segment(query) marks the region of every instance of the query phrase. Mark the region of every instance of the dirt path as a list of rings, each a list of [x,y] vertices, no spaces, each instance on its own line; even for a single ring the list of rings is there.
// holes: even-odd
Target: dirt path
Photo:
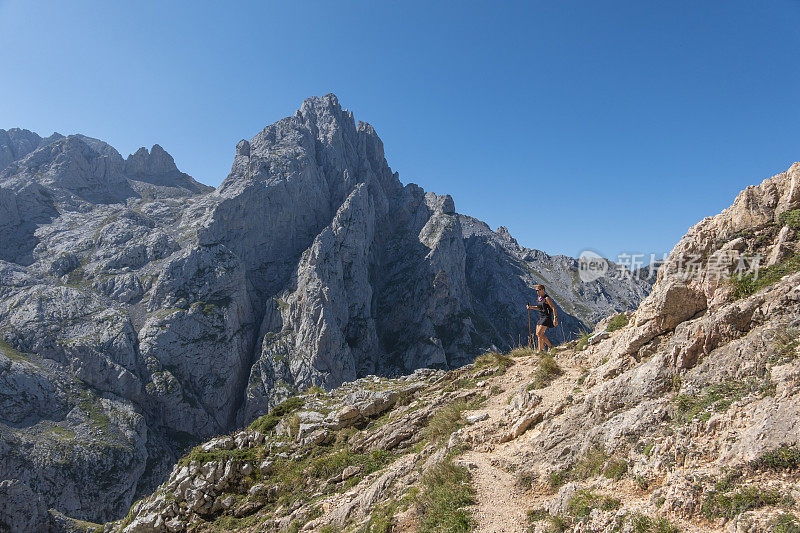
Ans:
[[[478,525],[477,531],[492,533],[524,533],[526,526],[526,512],[530,505],[530,499],[517,484],[515,476],[504,471],[491,464],[491,453],[469,452],[464,455],[462,459],[477,467],[472,470],[473,482],[476,489],[477,504],[471,508]]]
[[[521,463],[524,450],[530,439],[524,434],[519,438],[502,444],[490,440],[459,457],[471,468],[477,503],[470,508],[477,523],[477,531],[489,533],[525,533],[527,525],[527,510],[534,506],[534,497],[519,485],[514,472]],[[490,380],[486,387],[500,386],[503,391],[490,397],[483,408],[465,414],[488,413],[488,419],[470,426],[466,431],[478,435],[484,433],[497,435],[497,431],[488,429],[496,426],[504,417],[511,397],[525,389],[532,379],[537,360],[535,356],[515,359],[515,364],[508,369],[506,373]],[[561,366],[566,374],[550,387],[536,391],[542,398],[542,405],[546,406],[554,403],[565,396],[575,370]]]

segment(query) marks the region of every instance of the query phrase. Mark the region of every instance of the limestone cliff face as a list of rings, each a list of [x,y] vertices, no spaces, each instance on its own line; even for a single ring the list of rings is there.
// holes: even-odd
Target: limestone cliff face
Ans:
[[[78,518],[101,520],[119,517],[135,496],[160,481],[186,445],[245,425],[286,397],[315,384],[329,389],[369,374],[400,376],[424,367],[448,369],[464,365],[486,349],[514,346],[526,328],[524,304],[534,298],[533,284],[545,282],[560,308],[561,323],[550,338],[558,342],[588,328],[605,313],[633,308],[650,288],[646,280],[578,282],[576,261],[519,247],[505,231],[494,232],[480,222],[457,213],[451,197],[427,193],[414,184],[403,185],[387,164],[380,139],[370,125],[354,120],[333,95],[307,99],[295,114],[238,143],[230,174],[215,191],[178,170],[171,156],[157,145],[124,158],[107,143],[80,135],[41,137],[25,130],[0,131],[0,401],[0,479],[17,480],[41,495],[43,504]],[[17,495],[26,491],[16,482],[7,486]]]

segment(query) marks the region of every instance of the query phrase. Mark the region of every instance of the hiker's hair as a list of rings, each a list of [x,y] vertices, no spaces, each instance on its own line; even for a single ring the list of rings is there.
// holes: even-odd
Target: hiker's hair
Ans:
[[[545,290],[545,286],[542,284],[538,284],[534,286],[535,290],[541,290],[539,289]]]

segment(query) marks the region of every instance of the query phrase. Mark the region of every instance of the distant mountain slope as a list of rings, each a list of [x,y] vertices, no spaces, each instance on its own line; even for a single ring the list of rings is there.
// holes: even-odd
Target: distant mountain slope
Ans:
[[[307,99],[295,114],[238,143],[230,175],[213,191],[178,170],[172,158],[158,145],[125,158],[105,142],[79,135],[44,138],[20,129],[0,134],[4,168],[0,172],[0,361],[4,373],[0,388],[0,479],[17,479],[41,495],[48,506],[78,518],[101,520],[119,517],[136,495],[158,484],[186,445],[249,423],[283,398],[314,385],[331,388],[368,374],[401,375],[422,367],[453,368],[467,363],[486,349],[511,347],[527,329],[524,304],[534,299],[533,283],[544,282],[560,307],[561,325],[550,334],[555,342],[571,337],[608,312],[633,308],[649,289],[648,281],[604,279],[582,285],[573,259],[520,248],[505,232],[494,233],[479,221],[457,214],[451,197],[427,193],[414,184],[403,185],[385,161],[382,143],[370,125],[354,120],[333,95]]]

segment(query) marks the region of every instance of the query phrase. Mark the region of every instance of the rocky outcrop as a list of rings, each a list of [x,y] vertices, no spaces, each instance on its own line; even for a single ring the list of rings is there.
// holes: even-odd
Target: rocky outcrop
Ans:
[[[453,369],[468,363],[486,350],[511,348],[525,331],[524,304],[534,298],[533,284],[544,281],[559,306],[561,323],[550,338],[559,342],[587,329],[606,311],[632,308],[646,293],[650,282],[603,280],[580,284],[575,261],[519,247],[505,230],[494,232],[478,221],[458,214],[452,199],[402,182],[386,161],[381,140],[370,125],[358,121],[331,95],[306,100],[297,112],[237,144],[230,174],[215,191],[179,171],[172,157],[157,145],[124,158],[107,143],[81,135],[41,137],[19,129],[0,133],[0,362],[5,370],[0,379],[0,479],[20,480],[40,496],[47,506],[77,519],[103,521],[122,516],[132,500],[162,482],[182,450],[200,441],[245,426],[287,398],[315,385],[327,390],[368,375],[401,376],[423,367]],[[409,438],[400,432],[382,437],[388,442]],[[581,290],[598,295],[581,305]]]
[[[0,499],[3,503],[0,513],[0,526],[10,533],[24,533],[36,531],[45,533],[56,530],[55,523],[48,513],[47,508],[39,496],[23,483],[17,480],[8,480],[0,482]]]
[[[454,391],[452,375],[425,369],[399,379],[385,379],[370,375],[348,383],[329,393],[316,392],[295,397],[282,404],[271,414],[258,419],[248,428],[230,435],[213,439],[195,448],[176,465],[166,482],[152,495],[136,503],[124,520],[106,526],[107,530],[131,532],[178,531],[194,528],[203,529],[228,517],[247,521],[269,531],[286,530],[292,523],[308,531],[362,522],[389,499],[403,495],[420,480],[419,469],[428,470],[448,460],[445,455],[461,442],[456,438],[449,438],[453,427],[443,427],[444,436],[427,429],[433,419],[448,410],[453,403],[466,406],[468,401],[483,402],[476,390]],[[501,371],[499,366],[474,368],[470,365],[457,372],[462,376],[482,374],[485,378]],[[445,424],[458,424],[455,419]]]

